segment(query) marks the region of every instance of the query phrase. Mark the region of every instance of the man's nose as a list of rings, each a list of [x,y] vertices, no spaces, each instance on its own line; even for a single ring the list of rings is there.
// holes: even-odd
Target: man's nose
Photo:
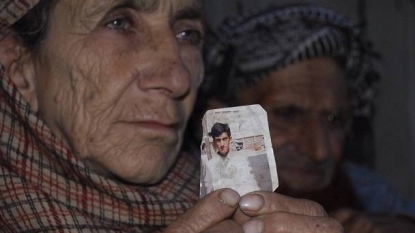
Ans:
[[[224,140],[221,140],[220,142],[220,146],[223,147],[225,146],[225,144]]]
[[[159,34],[148,39],[147,43],[150,50],[148,57],[144,58],[148,61],[151,67],[147,67],[142,74],[137,74],[141,76],[138,80],[139,88],[146,91],[158,92],[167,95],[172,98],[179,98],[185,95],[189,92],[191,79],[189,70],[183,59],[185,55],[182,50],[178,41],[169,28],[157,31],[152,33]]]
[[[301,140],[299,140],[299,146],[302,154],[308,155],[313,159],[317,161],[324,161],[329,158],[331,152],[331,148],[329,135],[328,131],[322,122],[319,121],[319,119],[313,119],[304,124],[300,133]]]

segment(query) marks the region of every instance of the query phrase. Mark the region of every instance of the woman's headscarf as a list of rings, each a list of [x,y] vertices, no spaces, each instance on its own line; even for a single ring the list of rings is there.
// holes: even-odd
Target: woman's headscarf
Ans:
[[[38,0],[3,0],[0,4],[0,40],[7,34],[9,27],[17,21],[22,17],[40,1]]]
[[[325,56],[335,57],[344,60],[347,83],[351,98],[351,105],[355,115],[368,115],[372,113],[374,92],[373,87],[374,82],[378,79],[378,75],[373,71],[371,61],[374,55],[371,45],[358,25],[343,15],[323,7],[309,4],[301,4],[282,7],[267,8],[228,19],[218,28],[214,29],[207,39],[205,50],[206,70],[205,82],[202,91],[225,93],[223,97],[224,101],[232,101],[234,92],[239,88],[255,84],[268,74],[284,67],[307,59]]]
[[[58,139],[54,135],[48,127],[30,108],[9,77],[4,67],[0,63],[0,232],[160,232],[169,224],[182,214],[198,200],[199,178],[199,169],[196,162],[187,154],[182,153],[174,166],[163,181],[155,185],[147,186],[129,185],[114,179],[103,177],[92,171],[80,160]],[[0,39],[8,33],[10,26],[37,4],[37,0],[1,0],[0,7]]]

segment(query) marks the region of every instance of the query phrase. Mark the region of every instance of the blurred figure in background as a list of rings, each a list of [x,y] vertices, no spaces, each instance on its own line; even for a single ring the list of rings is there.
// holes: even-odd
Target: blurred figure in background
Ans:
[[[371,61],[374,55],[370,44],[356,24],[344,16],[325,8],[313,5],[293,5],[253,12],[239,17],[228,19],[207,38],[206,51],[206,79],[201,89],[198,103],[189,127],[192,132],[199,134],[196,126],[200,124],[201,117],[206,109],[228,106],[259,104],[267,111],[274,152],[276,158],[280,184],[276,192],[295,197],[311,199],[323,205],[329,213],[343,224],[347,232],[389,232],[394,229],[403,232],[414,232],[415,203],[406,201],[381,179],[362,167],[344,160],[344,149],[354,120],[370,122],[373,116],[373,108],[374,86],[379,78],[372,68]]]

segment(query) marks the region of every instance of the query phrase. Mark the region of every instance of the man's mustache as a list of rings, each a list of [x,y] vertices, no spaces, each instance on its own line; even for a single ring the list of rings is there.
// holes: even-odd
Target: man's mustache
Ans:
[[[274,151],[276,157],[277,167],[279,163],[280,164],[286,166],[299,168],[307,170],[326,170],[333,167],[335,163],[334,159],[330,156],[326,156],[328,157],[323,160],[319,160],[313,159],[313,156],[308,154],[303,154],[299,152],[291,146],[286,145],[281,147]]]

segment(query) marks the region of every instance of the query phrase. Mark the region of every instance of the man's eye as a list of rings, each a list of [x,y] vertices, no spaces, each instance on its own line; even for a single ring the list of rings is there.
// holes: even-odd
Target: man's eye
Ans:
[[[278,116],[283,118],[290,119],[294,118],[302,114],[303,112],[302,110],[296,107],[289,106],[287,107],[282,107],[275,110],[274,113]]]
[[[348,117],[338,113],[330,113],[325,116],[327,124],[330,128],[335,129],[345,129],[347,126],[349,121]]]
[[[202,33],[197,30],[191,29],[183,31],[176,35],[177,38],[182,41],[188,42],[194,45],[200,45],[202,42]]]
[[[338,114],[334,113],[330,113],[332,114],[329,114],[325,117],[327,117],[327,121],[330,122],[336,122],[340,119],[339,118]]]
[[[130,21],[124,18],[117,18],[115,19],[110,21],[105,25],[108,27],[112,29],[119,30],[123,30],[127,29],[130,25]]]

